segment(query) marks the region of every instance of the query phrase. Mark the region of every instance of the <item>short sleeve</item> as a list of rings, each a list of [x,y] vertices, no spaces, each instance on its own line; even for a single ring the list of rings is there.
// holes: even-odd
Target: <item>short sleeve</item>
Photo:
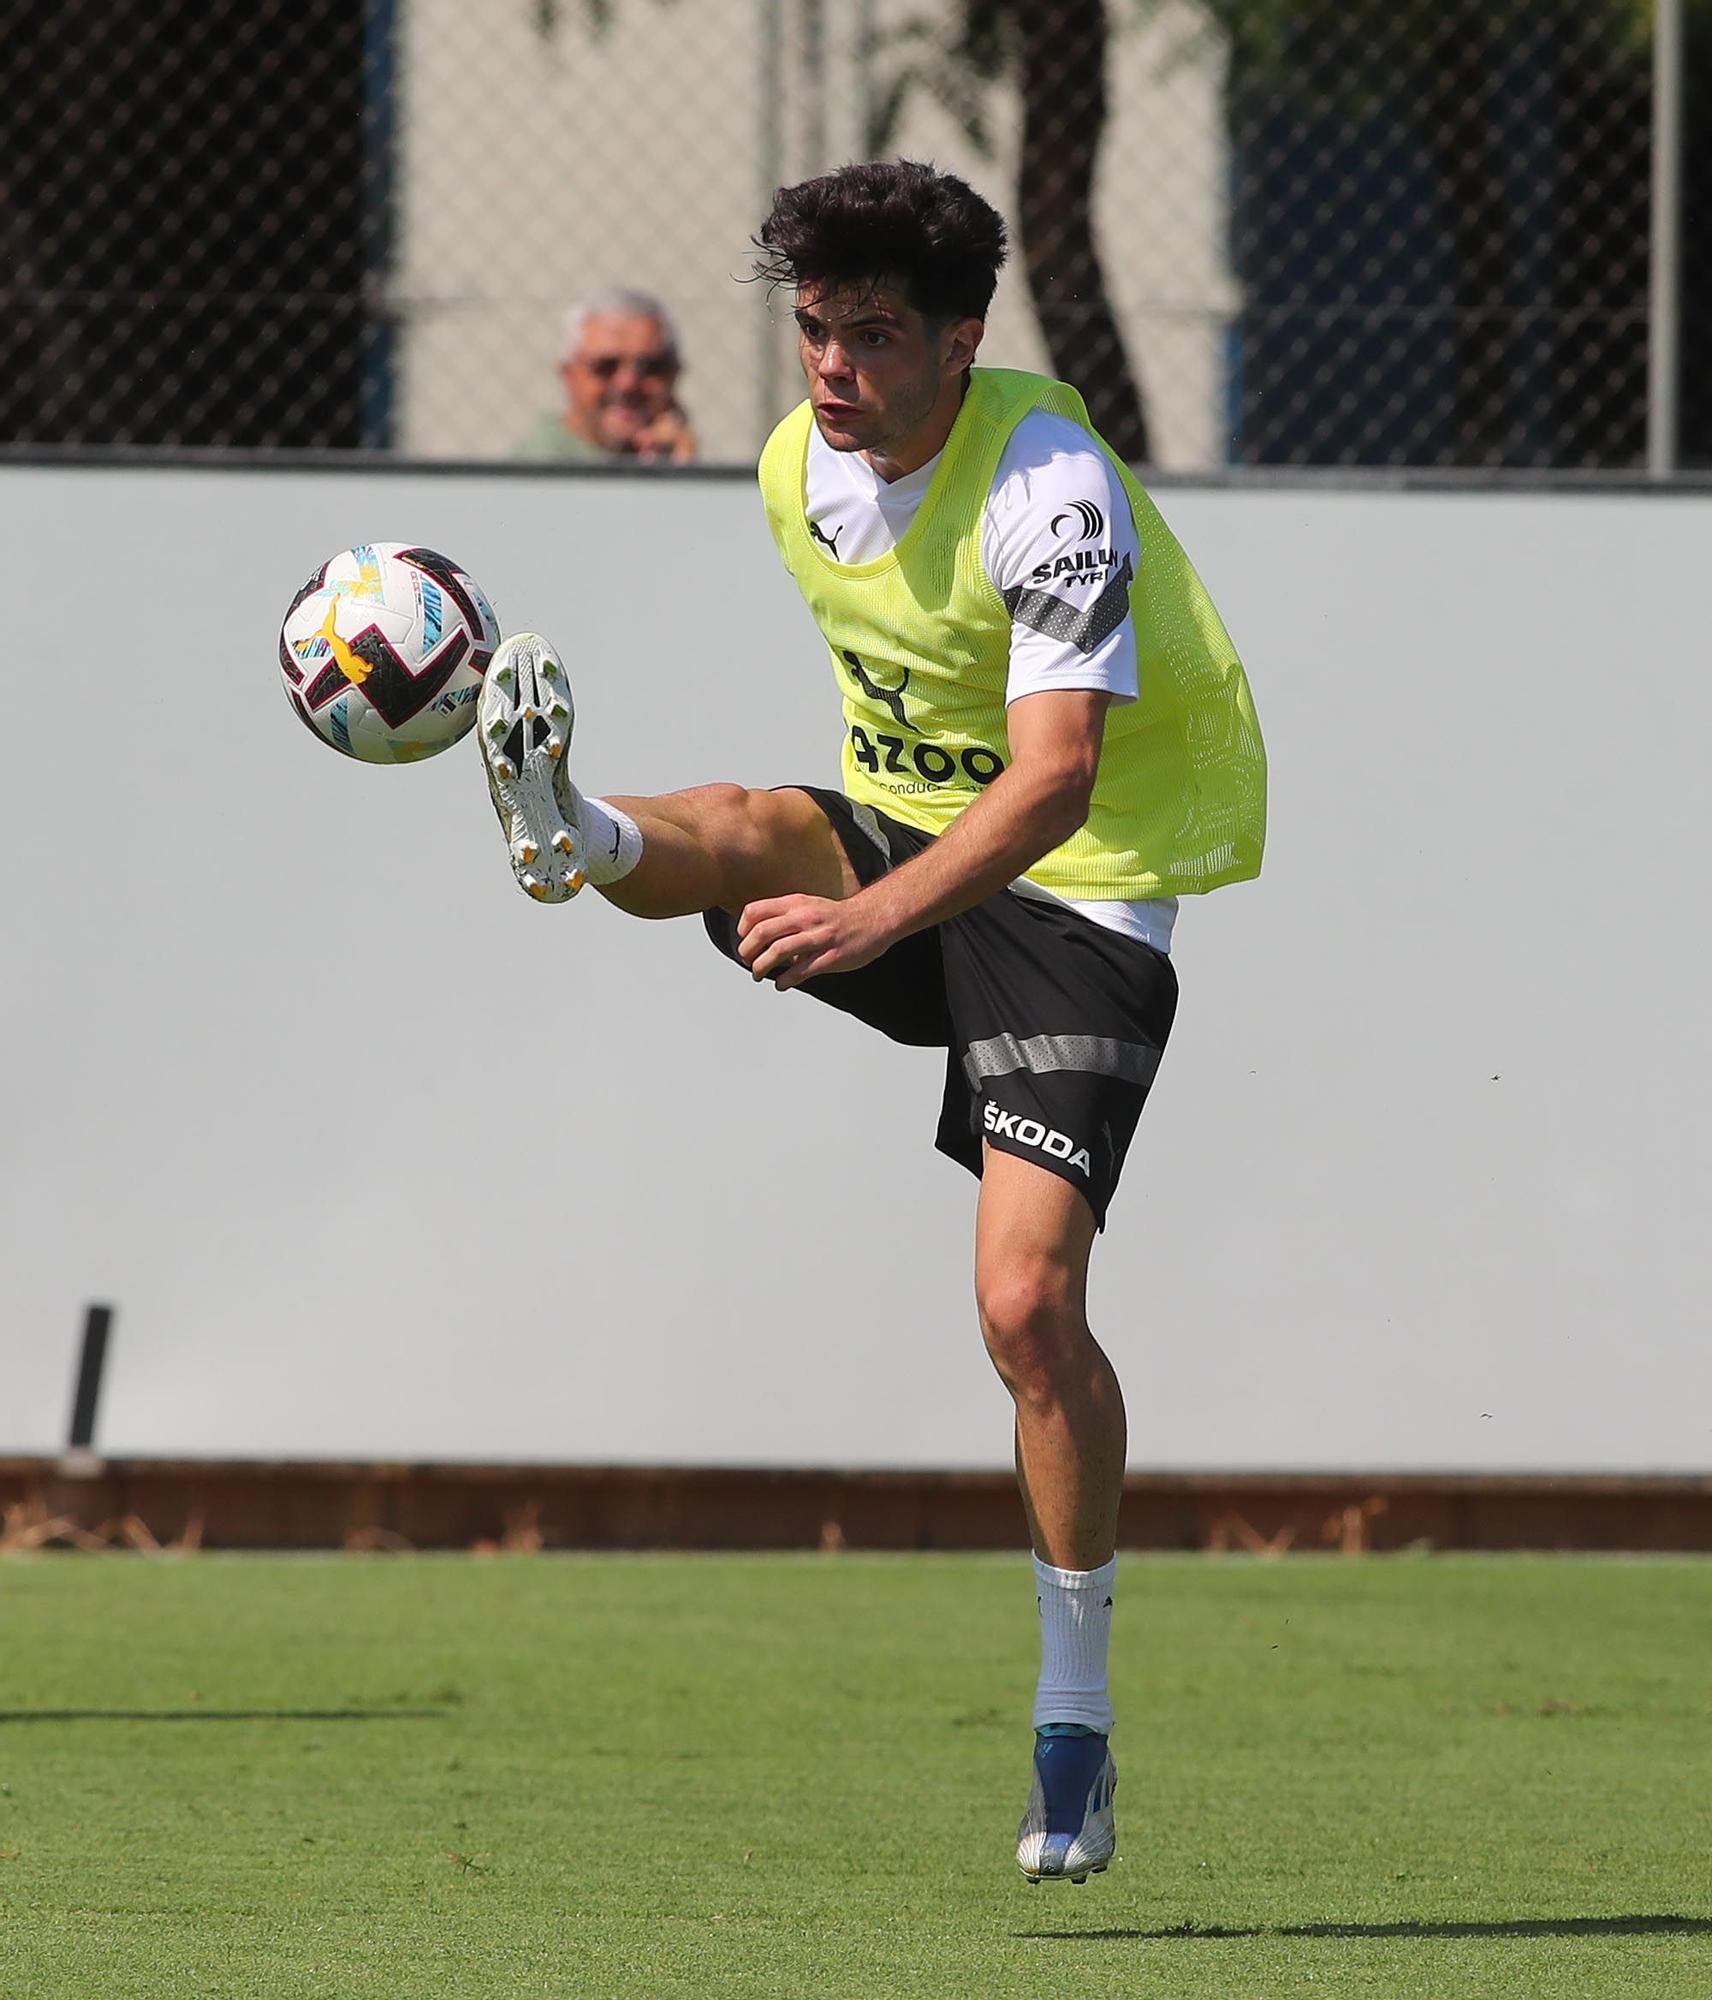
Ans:
[[[1139,548],[1127,491],[1111,461],[1086,429],[1071,420],[1035,410],[1018,421],[996,470],[983,526],[982,553],[988,575],[1012,616],[1007,704],[1031,693],[1055,689],[1107,690],[1116,700],[1135,700],[1138,690],[1135,635],[1129,612],[1129,592],[1139,561]]]

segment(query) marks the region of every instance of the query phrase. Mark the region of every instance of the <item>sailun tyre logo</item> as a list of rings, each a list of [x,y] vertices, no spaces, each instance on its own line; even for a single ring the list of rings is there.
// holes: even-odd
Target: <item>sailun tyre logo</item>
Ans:
[[[1056,535],[1060,529],[1060,523],[1068,521],[1080,528],[1078,541],[1099,540],[1105,532],[1105,516],[1098,506],[1086,500],[1077,500],[1055,515],[1050,521],[1050,532]]]

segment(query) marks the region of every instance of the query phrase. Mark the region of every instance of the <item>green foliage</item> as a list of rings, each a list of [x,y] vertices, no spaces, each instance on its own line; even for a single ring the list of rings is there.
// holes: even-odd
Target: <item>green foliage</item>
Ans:
[[[564,8],[561,0],[532,0],[535,28],[544,40],[554,39],[560,29]],[[613,0],[579,0],[579,10],[584,24],[591,33],[602,34],[608,29],[612,20]]]
[[[1650,55],[1654,0],[1199,0],[1199,5],[1226,40],[1234,63],[1262,89],[1298,90],[1317,73],[1304,52],[1324,51],[1321,87],[1359,67],[1364,49],[1376,72],[1384,72],[1401,54],[1412,51],[1429,59],[1473,41],[1497,41],[1510,34],[1530,40],[1563,35],[1574,49],[1577,62],[1596,68],[1622,69]],[[1712,11],[1712,0],[1687,0],[1690,7]]]
[[[575,0],[574,11],[585,31],[597,37],[604,35],[613,26],[618,0]],[[550,41],[556,38],[561,29],[566,11],[565,0],[530,0],[535,28],[543,40]],[[675,5],[677,0],[653,0],[654,5]]]
[[[1030,2000],[1156,1994],[1175,2000],[1515,2000],[1702,2000],[1712,1988],[1711,1568],[1695,1561],[1125,1559],[1116,1616],[1120,1848],[1112,1872],[1081,1889],[1025,1886],[1010,1856],[1026,1786],[1035,1620],[1025,1560],[1018,1558],[198,1558],[184,1563],[73,1556],[0,1565],[0,1989],[23,2000],[708,2000]]]
[[[1650,60],[1655,0],[1197,0],[1206,29],[1226,46],[1234,68],[1252,88],[1281,94],[1335,97],[1354,110],[1369,109],[1403,53],[1411,51],[1430,61],[1461,41],[1498,38],[1511,31],[1529,37],[1566,36],[1582,66],[1619,71]],[[868,136],[872,154],[889,151],[904,109],[919,92],[945,110],[985,156],[992,151],[985,99],[992,83],[1014,75],[1013,0],[958,0],[956,7],[910,17],[881,34],[875,48],[881,80]],[[1113,31],[1132,32],[1161,15],[1164,0],[1107,0]],[[1684,0],[1690,25],[1712,22],[1712,0]],[[1303,59],[1317,50],[1322,62]]]

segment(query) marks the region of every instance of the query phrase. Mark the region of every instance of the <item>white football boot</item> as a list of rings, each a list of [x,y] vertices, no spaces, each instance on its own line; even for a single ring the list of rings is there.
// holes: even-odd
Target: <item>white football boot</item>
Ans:
[[[1115,1851],[1114,1797],[1118,1775],[1105,1737],[1094,1733],[1060,1734],[1050,1729],[1037,1733],[1031,1796],[1018,1833],[1017,1865],[1031,1882],[1066,1879],[1083,1884],[1090,1873],[1104,1872]]]
[[[521,632],[499,645],[488,666],[478,704],[477,732],[494,807],[506,836],[513,871],[521,888],[538,902],[565,902],[584,886],[587,853],[565,758],[574,725],[574,705],[565,668],[548,641],[536,634]]]

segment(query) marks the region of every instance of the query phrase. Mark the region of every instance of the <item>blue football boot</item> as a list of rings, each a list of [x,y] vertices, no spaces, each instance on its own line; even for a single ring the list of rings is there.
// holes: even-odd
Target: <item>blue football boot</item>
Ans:
[[[1106,1737],[1089,1732],[1063,1733],[1051,1726],[1037,1733],[1034,1757],[1034,1780],[1028,1807],[1019,1828],[1017,1859],[1019,1868],[1032,1883],[1068,1878],[1077,1884],[1106,1869],[1115,1849],[1114,1800],[1117,1774]]]

